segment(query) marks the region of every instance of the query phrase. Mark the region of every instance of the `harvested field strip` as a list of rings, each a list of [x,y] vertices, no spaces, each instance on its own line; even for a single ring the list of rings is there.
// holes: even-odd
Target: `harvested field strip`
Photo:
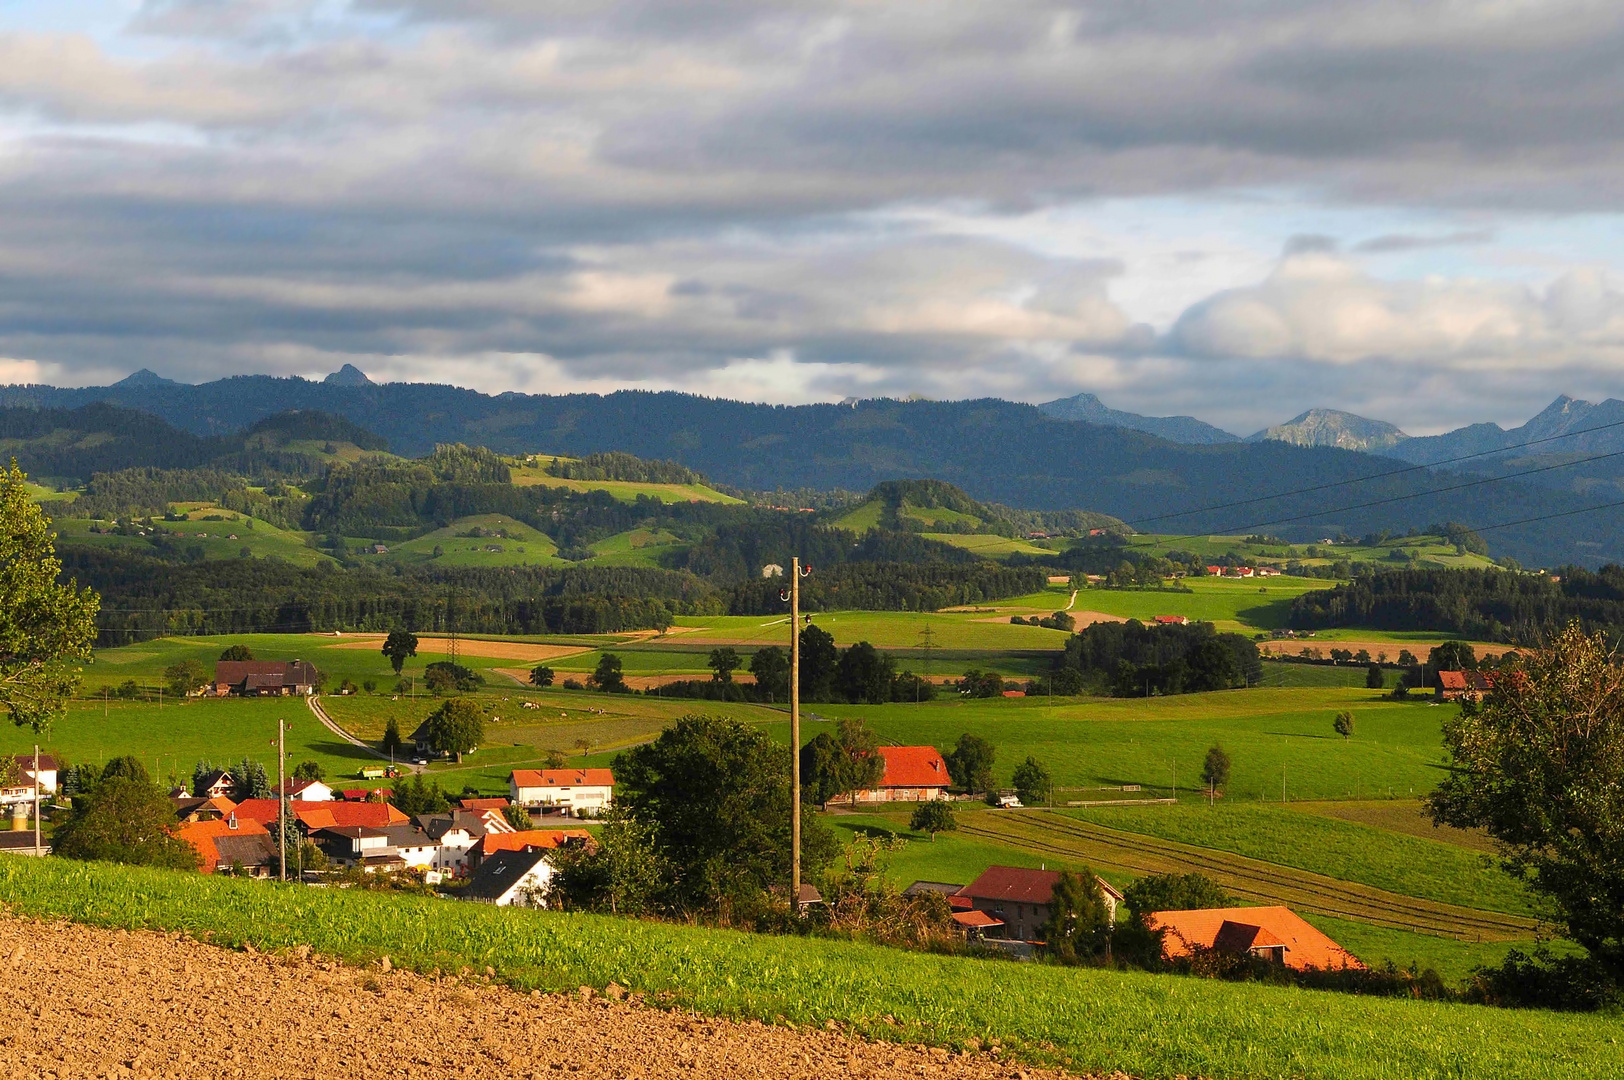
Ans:
[[[954,1047],[996,1039],[1015,1057],[1064,1065],[1076,1072],[1123,1072],[1147,1080],[1196,1076],[1217,1080],[1580,1080],[1617,1073],[1617,1018],[1432,1003],[1167,976],[919,954],[848,941],[759,935],[608,917],[531,911],[425,897],[302,887],[170,871],[16,858],[0,861],[0,900],[15,914],[130,930],[172,931],[263,954],[309,947],[324,957],[371,965],[372,979],[334,979],[350,1001],[330,1027],[343,1035],[307,1039],[284,1027],[260,1002],[314,999],[325,980],[306,977],[292,991],[269,979],[274,967],[302,973],[296,961],[261,957],[234,979],[198,955],[191,961],[203,987],[156,993],[150,1009],[125,998],[78,997],[76,980],[59,996],[10,995],[7,1030],[18,1035],[80,1033],[142,1040],[142,1055],[92,1070],[93,1043],[57,1075],[155,1075],[165,1046],[184,1045],[197,1061],[183,1067],[184,1075],[405,1076],[407,1063],[383,1034],[391,1016],[445,1016],[456,1031],[470,1030],[422,984],[377,973],[385,956],[394,968],[425,974],[473,970],[522,990],[566,991],[615,983],[707,1014],[816,1028],[831,1022],[854,1034],[901,1045],[891,1055],[913,1075],[940,1075],[932,1065],[902,1055],[908,1043]],[[99,988],[134,989],[178,966],[144,952],[144,934],[90,952],[61,978],[84,977]],[[459,1043],[461,1075],[498,1075],[474,1055],[501,1055],[502,1076],[549,1075],[549,1064],[486,1044],[494,1029],[514,1030],[504,1009]],[[678,1075],[658,1058],[645,1068],[614,1039],[601,1042],[591,1076]],[[280,1071],[268,1044],[295,1046],[307,1057],[327,1054],[335,1037],[354,1056]],[[786,1056],[728,1070],[735,1077],[824,1074]],[[10,963],[30,982],[48,982],[39,961],[55,951],[43,935]],[[177,1001],[192,1029],[179,1045],[155,1030]],[[196,1006],[232,987],[248,1006],[235,1012]],[[411,1075],[447,1075],[433,1054],[412,1060]],[[198,1033],[232,1059],[222,1068],[191,1043]],[[874,1075],[868,1059],[852,1058],[846,1076]],[[559,1013],[556,1030],[575,1027],[577,1014]],[[702,1044],[691,1029],[671,1037]],[[229,1021],[209,1040],[215,1016]],[[15,1067],[19,1045],[12,1044],[6,1060]]]
[[[460,637],[457,642],[460,655],[531,661],[554,660],[591,651],[585,647],[498,641]],[[419,637],[417,648],[419,653],[448,654],[450,646],[449,639],[441,637]],[[377,635],[357,640],[346,640],[325,647],[334,649],[378,649],[384,635]]]
[[[1388,891],[1223,852],[1111,829],[1042,810],[987,812],[962,815],[960,832],[1103,869],[1139,874],[1199,872],[1211,877],[1243,901],[1285,904],[1305,913],[1319,914],[1463,940],[1507,940],[1532,938],[1538,924],[1532,919],[1415,899]]]

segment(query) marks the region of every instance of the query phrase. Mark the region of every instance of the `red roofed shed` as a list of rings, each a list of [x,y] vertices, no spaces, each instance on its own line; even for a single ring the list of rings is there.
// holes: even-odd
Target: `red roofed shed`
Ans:
[[[944,759],[938,750],[929,746],[881,746],[877,751],[885,761],[885,771],[877,788],[852,794],[852,802],[931,801],[944,798],[952,782]]]

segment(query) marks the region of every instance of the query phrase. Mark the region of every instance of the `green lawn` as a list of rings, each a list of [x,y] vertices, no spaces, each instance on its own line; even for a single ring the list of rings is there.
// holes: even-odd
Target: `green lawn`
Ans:
[[[511,467],[511,482],[516,486],[546,486],[582,492],[593,491],[605,491],[619,501],[633,503],[641,495],[671,504],[682,502],[713,502],[729,504],[741,504],[742,500],[726,495],[703,484],[662,484],[616,481],[587,481],[563,479],[549,475],[543,470],[555,459],[556,455],[533,455],[534,464]]]
[[[402,543],[391,545],[388,555],[363,557],[380,561],[417,562],[434,561],[438,566],[513,566],[524,565],[563,566],[571,564],[556,558],[557,546],[551,538],[525,523],[496,513],[459,518],[446,527]],[[477,529],[489,532],[503,532],[507,535],[472,537],[463,535]],[[442,552],[438,557],[433,554],[437,547]]]
[[[1158,615],[1182,615],[1194,621],[1211,621],[1219,630],[1249,632],[1285,628],[1293,598],[1306,592],[1329,587],[1333,583],[1280,576],[1259,581],[1210,578],[1185,578],[1180,583],[1190,592],[1095,588],[1080,591],[1075,609],[1147,621]]]
[[[822,716],[865,716],[881,738],[900,744],[951,747],[962,732],[987,737],[997,748],[996,776],[1005,785],[1014,766],[1030,755],[1048,766],[1060,787],[1059,801],[1096,798],[1093,789],[1140,783],[1148,794],[1166,796],[1176,782],[1180,792],[1192,798],[1207,749],[1221,743],[1233,759],[1230,801],[1280,800],[1283,776],[1288,799],[1356,797],[1360,794],[1406,796],[1430,791],[1444,774],[1439,721],[1450,706],[1393,703],[1359,688],[1260,688],[1146,699],[960,699],[940,699],[932,705],[817,706]],[[1349,742],[1333,734],[1332,719],[1344,708],[1355,713],[1359,734]]]
[[[1022,539],[1005,537],[993,534],[927,533],[923,534],[925,538],[965,549],[987,558],[997,559],[1012,554],[1045,555],[1053,554],[1053,550]]]
[[[713,1014],[817,1027],[831,1020],[864,1037],[954,1046],[995,1037],[1018,1058],[1061,1065],[1079,1073],[1120,1071],[1144,1078],[1199,1076],[1222,1080],[1300,1077],[1304,1080],[1585,1080],[1615,1072],[1620,1059],[1617,1018],[1416,1002],[1142,974],[914,954],[855,942],[763,936],[599,916],[561,914],[352,890],[322,890],[195,874],[14,858],[0,864],[0,900],[21,916],[71,919],[103,926],[183,932],[226,946],[252,945],[262,952],[308,945],[321,954],[359,963],[387,955],[396,966],[427,972],[490,965],[498,979],[521,989],[564,991],[616,982],[637,992],[671,994],[675,1005]]]
[[[984,612],[869,612],[837,611],[813,613],[813,622],[831,634],[841,647],[865,640],[884,650],[914,650],[920,648],[922,631],[929,626],[937,649],[1020,651],[1043,650],[1059,652],[1069,636],[1065,632],[1040,627],[1012,625],[991,606]],[[786,644],[788,640],[785,618],[754,616],[678,616],[677,626],[695,628],[684,636],[709,641],[746,644]]]

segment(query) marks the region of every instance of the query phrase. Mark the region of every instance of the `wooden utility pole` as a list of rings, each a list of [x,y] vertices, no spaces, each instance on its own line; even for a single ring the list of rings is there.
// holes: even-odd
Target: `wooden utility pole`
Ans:
[[[799,581],[801,576],[799,558],[794,557],[791,565],[790,612],[791,646],[790,703],[792,770],[792,812],[791,833],[792,849],[791,912],[798,915],[800,911],[801,861],[801,788],[800,745],[800,703],[799,680],[800,661],[799,638]]]
[[[34,824],[34,854],[37,858],[42,855],[40,811],[40,757],[39,746],[35,743],[33,762],[33,802]]]
[[[278,719],[278,775],[279,813],[278,817],[279,827],[279,868],[281,881],[286,882],[286,827],[287,797],[285,781],[285,719]]]

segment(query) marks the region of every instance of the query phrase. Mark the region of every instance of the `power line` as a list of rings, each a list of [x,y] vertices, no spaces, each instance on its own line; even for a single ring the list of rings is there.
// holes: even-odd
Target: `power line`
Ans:
[[[1326,491],[1345,486],[1432,469],[1477,458],[1501,454],[1533,446],[1624,426],[1624,419],[1594,427],[1528,441],[1499,448],[1353,478],[1322,485],[1315,485],[1248,499],[1232,501],[1189,510],[1141,518],[1131,524],[1144,523],[1232,508],[1302,494]],[[1568,464],[1582,464],[1591,459],[1580,459]]]

